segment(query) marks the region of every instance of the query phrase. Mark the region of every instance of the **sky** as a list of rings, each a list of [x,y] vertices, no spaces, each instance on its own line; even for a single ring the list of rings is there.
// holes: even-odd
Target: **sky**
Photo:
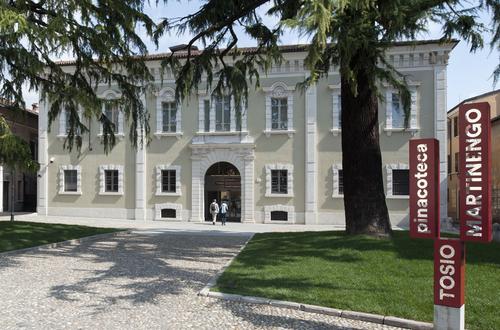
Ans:
[[[465,99],[494,90],[492,74],[496,67],[500,63],[500,59],[498,50],[491,51],[489,46],[470,54],[470,47],[462,40],[450,55],[448,70],[447,108],[450,109]],[[182,17],[196,11],[202,2],[198,0],[189,1],[170,1],[166,4],[160,3],[157,8],[154,2],[145,8],[146,13],[156,21],[166,18]],[[180,35],[172,34],[163,36],[158,48],[151,42],[146,42],[150,53],[166,52],[170,46],[189,42],[191,35],[187,34]],[[282,35],[280,42],[286,44],[306,43],[308,39],[293,32]],[[441,35],[440,27],[432,23],[428,29],[428,33],[422,34],[418,39],[438,39]],[[256,43],[239,31],[239,47],[252,46]],[[37,92],[26,90],[25,93],[27,105],[37,102],[38,98]],[[484,14],[481,19],[487,26],[491,26],[488,16]],[[266,17],[264,22],[270,26],[276,21],[271,17]],[[266,6],[260,9],[261,14],[266,10]],[[143,31],[139,30],[139,34],[144,35]]]

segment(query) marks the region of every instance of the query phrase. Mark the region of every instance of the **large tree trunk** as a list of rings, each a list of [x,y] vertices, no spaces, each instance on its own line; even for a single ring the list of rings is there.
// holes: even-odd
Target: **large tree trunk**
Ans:
[[[366,234],[380,236],[389,236],[392,232],[385,197],[382,170],[382,163],[379,139],[378,105],[377,94],[371,82],[375,79],[372,69],[377,62],[373,59],[367,63],[366,55],[359,51],[358,56],[354,56],[352,61],[357,61],[355,74],[358,85],[358,95],[354,94],[350,83],[345,77],[341,76],[342,110],[341,118],[342,132],[342,155],[345,215],[346,219],[346,233],[351,234]],[[359,63],[364,63],[362,70]],[[349,63],[352,68],[353,63]]]

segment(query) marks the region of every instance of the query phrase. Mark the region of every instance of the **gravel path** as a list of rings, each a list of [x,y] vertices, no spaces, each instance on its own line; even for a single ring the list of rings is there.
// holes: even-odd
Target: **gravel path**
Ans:
[[[85,242],[80,245],[0,256],[0,329],[27,328],[50,329],[271,329],[391,329],[385,326],[273,307],[230,302],[195,295],[223,265],[234,256],[245,241],[247,237],[230,235],[218,236],[164,233],[155,235],[135,233],[130,235]]]

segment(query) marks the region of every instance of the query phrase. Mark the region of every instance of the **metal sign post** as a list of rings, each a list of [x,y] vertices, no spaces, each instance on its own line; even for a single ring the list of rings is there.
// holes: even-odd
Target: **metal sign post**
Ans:
[[[410,141],[410,237],[415,238],[425,238],[434,239],[434,328],[438,330],[464,330],[465,323],[465,241],[489,243],[492,239],[491,192],[491,132],[490,107],[488,103],[475,103],[459,106],[459,130],[460,148],[459,152],[460,208],[460,239],[448,238],[441,238],[440,233],[439,205],[439,141],[435,139],[414,139]]]

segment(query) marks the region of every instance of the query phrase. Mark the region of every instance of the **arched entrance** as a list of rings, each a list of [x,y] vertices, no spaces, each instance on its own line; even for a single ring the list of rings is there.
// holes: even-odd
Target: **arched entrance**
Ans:
[[[241,178],[240,173],[235,166],[228,162],[217,162],[208,168],[205,175],[204,193],[205,201],[205,221],[211,221],[211,217],[209,211],[209,206],[215,198],[220,206],[221,201],[226,201],[229,208],[227,221],[237,222],[241,221],[242,198],[241,189]]]

